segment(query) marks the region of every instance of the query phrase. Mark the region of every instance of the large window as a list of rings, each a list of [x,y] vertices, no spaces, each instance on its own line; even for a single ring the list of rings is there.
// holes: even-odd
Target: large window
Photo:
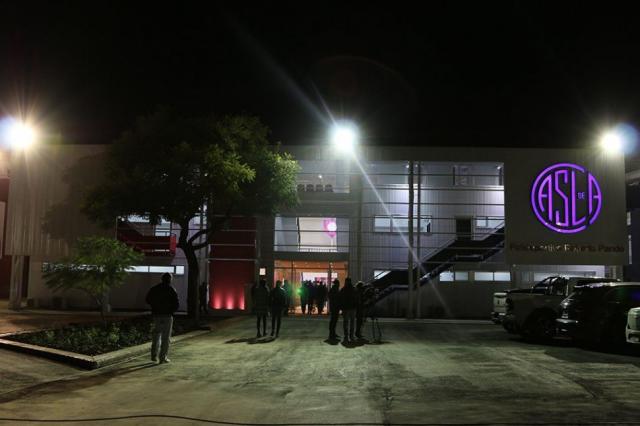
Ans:
[[[374,232],[400,232],[405,233],[409,231],[409,219],[405,216],[374,216]],[[422,216],[419,222],[416,216],[413,221],[414,232],[429,233],[431,232],[431,216]],[[418,229],[419,225],[421,229]]]
[[[301,252],[348,252],[348,242],[349,220],[345,218],[325,217],[292,217],[276,216],[275,221],[274,250],[278,251]]]
[[[510,276],[510,272],[502,272],[480,271],[475,271],[474,274],[474,281],[479,282],[509,282],[511,278]]]

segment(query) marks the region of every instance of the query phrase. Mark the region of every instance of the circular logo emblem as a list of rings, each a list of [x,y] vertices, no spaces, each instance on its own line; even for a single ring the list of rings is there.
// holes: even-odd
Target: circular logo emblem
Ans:
[[[535,180],[531,192],[531,203],[533,211],[540,222],[549,229],[561,233],[579,233],[595,222],[600,212],[602,205],[602,194],[599,184],[594,176],[582,166],[569,163],[559,163],[550,166],[543,170]]]

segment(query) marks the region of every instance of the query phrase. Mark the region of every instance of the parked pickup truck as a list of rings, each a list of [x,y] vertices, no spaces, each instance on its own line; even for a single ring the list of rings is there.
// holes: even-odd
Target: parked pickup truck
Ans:
[[[519,334],[525,337],[541,340],[550,339],[556,335],[556,320],[560,303],[571,293],[576,285],[603,282],[615,282],[615,279],[592,277],[572,277],[552,276],[546,278],[529,289],[508,290],[506,298],[506,312],[502,321],[503,327],[510,333]]]

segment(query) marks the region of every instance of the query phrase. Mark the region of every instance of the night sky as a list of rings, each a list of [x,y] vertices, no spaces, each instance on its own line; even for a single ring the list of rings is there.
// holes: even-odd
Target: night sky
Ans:
[[[640,32],[636,13],[629,3],[599,2],[589,9],[584,2],[423,2],[422,6],[385,2],[379,5],[318,2],[299,2],[237,6],[233,3],[183,2],[172,4],[128,2],[4,2],[0,4],[0,101],[3,115],[26,109],[51,133],[70,143],[108,143],[134,122],[135,118],[165,104],[188,114],[244,112],[259,115],[273,130],[273,139],[288,144],[317,143],[325,138],[330,116],[355,120],[369,144],[517,146],[588,146],[603,127],[619,122],[640,123]]]

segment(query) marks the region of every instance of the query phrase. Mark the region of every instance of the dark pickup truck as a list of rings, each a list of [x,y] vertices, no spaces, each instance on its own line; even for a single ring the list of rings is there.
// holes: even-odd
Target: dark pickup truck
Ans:
[[[506,301],[506,312],[502,321],[503,327],[510,333],[519,334],[525,337],[541,340],[550,339],[556,335],[556,318],[558,317],[559,305],[573,290],[575,286],[593,283],[614,282],[618,280],[608,278],[588,277],[573,277],[551,276],[538,283],[531,288],[511,290],[507,292]]]

